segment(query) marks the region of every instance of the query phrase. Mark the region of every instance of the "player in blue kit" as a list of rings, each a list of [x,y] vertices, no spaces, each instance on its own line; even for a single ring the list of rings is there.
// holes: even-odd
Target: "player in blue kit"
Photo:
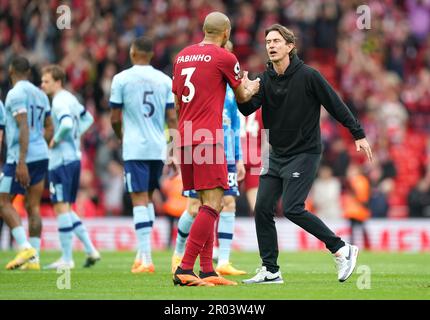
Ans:
[[[166,121],[169,128],[176,129],[177,125],[176,112],[174,108],[174,100],[172,92],[172,79],[149,64],[153,54],[153,43],[151,39],[142,36],[133,42],[130,49],[130,56],[133,66],[114,76],[111,89],[110,104],[112,109],[111,122],[116,135],[123,143],[124,177],[126,190],[130,193],[133,206],[133,218],[138,244],[138,253],[131,269],[133,273],[155,272],[151,254],[151,236],[152,228],[155,217],[154,207],[151,200],[153,191],[159,187],[159,181],[164,165],[163,161],[167,159],[167,147],[164,126]]]
[[[5,130],[7,142],[7,158],[0,180],[0,212],[2,217],[11,230],[20,251],[16,257],[6,265],[6,269],[12,270],[20,267],[27,269],[36,270],[40,269],[38,253],[40,249],[40,238],[42,226],[40,215],[40,202],[44,187],[44,179],[48,169],[48,148],[46,140],[52,137],[52,125],[49,100],[45,93],[28,81],[30,65],[27,59],[23,57],[14,57],[9,67],[9,73],[13,88],[8,92],[5,103]],[[12,201],[17,194],[25,194],[25,206],[28,214],[30,239],[28,239],[18,214],[12,205]]]
[[[81,153],[80,148],[80,138],[87,131],[94,121],[93,117],[79,102],[75,96],[63,88],[65,80],[65,72],[59,65],[50,65],[42,69],[42,88],[52,99],[52,116],[55,130],[54,135],[49,145],[49,188],[55,212],[57,216],[59,234],[62,252],[62,257],[44,269],[56,269],[60,267],[75,268],[72,253],[72,245],[73,233],[75,233],[84,246],[87,257],[84,267],[90,267],[100,259],[100,254],[95,248],[84,225],[78,215],[73,211],[72,206],[76,199],[79,186]]]
[[[0,99],[0,148],[1,148],[3,141],[4,132],[5,128],[5,109],[4,105]]]
[[[243,270],[239,270],[233,267],[229,260],[234,230],[236,205],[235,201],[235,197],[239,196],[238,184],[245,176],[245,169],[242,157],[240,134],[240,117],[233,90],[227,85],[226,95],[224,104],[223,115],[224,145],[227,163],[229,190],[225,190],[223,200],[224,207],[220,214],[217,233],[219,243],[216,272],[221,275],[242,275],[247,273]],[[178,222],[178,231],[174,255],[172,257],[172,272],[173,274],[180,263],[185,249],[185,243],[187,239],[189,231],[196,215],[201,204],[197,192],[193,191],[185,191],[183,194],[189,198],[187,208],[181,216]],[[232,43],[228,41],[225,48],[231,52],[232,50]],[[214,257],[217,255],[214,250]]]
[[[3,141],[5,126],[5,108],[3,103],[0,99],[0,150],[3,145]],[[3,220],[0,214],[0,239],[1,237],[1,233],[3,226]]]

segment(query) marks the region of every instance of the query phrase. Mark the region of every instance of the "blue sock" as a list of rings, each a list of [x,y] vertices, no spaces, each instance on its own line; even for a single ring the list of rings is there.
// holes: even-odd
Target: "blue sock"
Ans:
[[[90,238],[87,230],[80,219],[78,215],[73,211],[69,212],[72,220],[73,230],[73,231],[82,243],[83,243],[85,252],[89,255],[96,251],[96,250]]]
[[[30,237],[29,240],[29,244],[30,242],[31,246],[37,250],[37,254],[40,255],[40,249],[41,239],[38,237]]]
[[[60,213],[57,217],[59,236],[62,250],[62,257],[65,262],[72,262],[72,246],[73,232],[73,228],[72,219],[69,213]]]
[[[146,265],[152,264],[151,249],[151,235],[152,225],[150,220],[149,209],[145,206],[137,206],[133,208],[133,217],[135,228],[135,230],[138,242],[138,250],[140,251],[142,262]]]
[[[152,224],[151,227],[152,227],[155,220],[155,211],[153,203],[148,203],[148,207],[149,217]]]
[[[235,216],[235,212],[221,212],[219,220],[218,229],[219,252],[218,261],[218,266],[228,263],[229,261],[234,230]]]
[[[181,216],[178,222],[178,230],[177,234],[175,250],[175,254],[178,255],[182,256],[184,254],[185,248],[185,244],[189,233],[194,219],[189,213],[186,209],[183,214]]]
[[[32,247],[30,243],[27,240],[27,238],[25,230],[22,226],[18,226],[20,227],[16,227],[11,231],[14,238],[20,250],[25,249],[31,248]]]

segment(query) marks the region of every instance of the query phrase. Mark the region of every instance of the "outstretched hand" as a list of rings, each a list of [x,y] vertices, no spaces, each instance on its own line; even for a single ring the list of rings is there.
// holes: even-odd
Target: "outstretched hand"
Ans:
[[[178,160],[173,156],[169,156],[167,159],[166,164],[168,168],[168,173],[172,176],[177,176],[180,172],[180,168]]]
[[[366,155],[370,162],[374,161],[373,160],[373,156],[372,153],[371,148],[366,138],[364,138],[355,141],[356,147],[356,151],[358,152],[363,151],[367,154]]]
[[[15,176],[16,181],[18,181],[23,188],[26,189],[30,184],[30,177],[27,165],[25,162],[18,162],[16,169]]]
[[[237,174],[237,181],[239,182],[243,180],[244,179],[246,174],[246,170],[244,165],[243,160],[239,160],[236,164]]]

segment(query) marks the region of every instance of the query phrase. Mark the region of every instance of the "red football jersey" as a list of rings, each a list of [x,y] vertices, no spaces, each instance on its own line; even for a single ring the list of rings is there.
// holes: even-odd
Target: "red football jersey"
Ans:
[[[223,135],[222,117],[227,83],[233,88],[237,87],[241,84],[240,75],[240,66],[236,57],[225,49],[212,44],[196,44],[184,48],[176,57],[173,68],[173,80],[172,91],[178,98],[180,106],[178,127],[181,137],[180,146],[185,146],[194,145],[202,143],[210,144],[223,143],[224,140]]]

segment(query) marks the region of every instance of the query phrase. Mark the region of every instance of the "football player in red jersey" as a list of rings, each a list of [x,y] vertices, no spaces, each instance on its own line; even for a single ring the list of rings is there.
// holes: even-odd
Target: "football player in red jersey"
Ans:
[[[236,283],[218,276],[213,267],[212,260],[214,224],[222,208],[222,199],[224,191],[228,189],[227,168],[223,144],[224,139],[222,122],[224,102],[227,82],[232,88],[238,102],[247,102],[259,89],[259,79],[249,80],[246,73],[240,78],[240,65],[235,56],[223,48],[229,39],[231,28],[230,21],[227,16],[219,12],[211,12],[205,19],[203,29],[205,36],[202,42],[184,48],[177,56],[174,62],[173,75],[173,86],[172,90],[175,96],[175,103],[179,113],[179,126],[180,140],[178,144],[180,148],[181,158],[181,168],[184,190],[197,190],[202,204],[190,231],[184,255],[181,264],[176,270],[173,279],[175,285],[195,286],[236,285]],[[200,256],[200,276],[194,274],[193,269],[197,256]]]

